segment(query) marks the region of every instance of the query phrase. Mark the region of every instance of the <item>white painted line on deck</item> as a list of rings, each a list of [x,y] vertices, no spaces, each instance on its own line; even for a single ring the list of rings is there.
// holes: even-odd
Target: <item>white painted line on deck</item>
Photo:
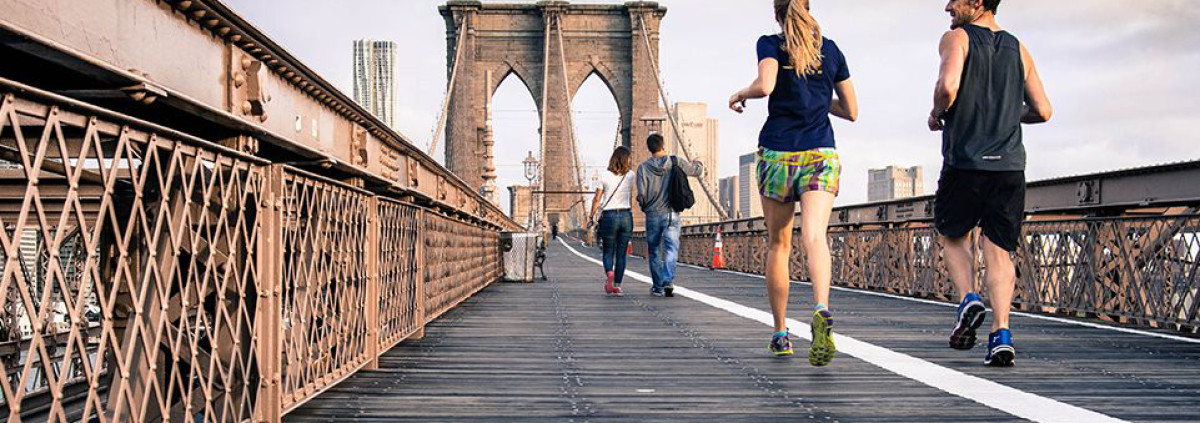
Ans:
[[[929,386],[1027,420],[1046,423],[1086,423],[1125,422],[1109,416],[1020,390],[938,365],[931,362],[842,335],[836,333],[837,343],[841,352],[906,378],[914,380]],[[675,286],[675,294],[773,327],[773,318],[770,313],[679,286]],[[788,318],[788,324],[793,333],[805,339],[810,339],[810,325]],[[562,243],[575,255],[595,264],[603,266],[600,261],[580,253],[567,243]],[[650,284],[651,279],[644,275],[626,270],[626,277]]]
[[[1035,314],[1033,312],[1011,311],[1011,315],[1032,318],[1044,321],[1067,324],[1089,328],[1107,330],[1133,335],[1150,336],[1154,338],[1165,339],[1192,344],[1200,344],[1200,339],[1143,330],[1113,326],[1106,324],[1087,322],[1058,317]],[[893,294],[873,291],[859,290],[842,286],[832,286],[834,291],[850,292],[864,294],[870,296],[906,300],[906,302],[946,306],[950,308],[956,308],[957,304],[937,302],[937,300],[899,296]],[[762,275],[739,272],[732,270],[716,270],[716,272],[747,276],[758,279],[767,279]],[[680,263],[679,266],[703,270],[707,270],[709,268]],[[807,282],[793,280],[791,284],[812,285]],[[580,246],[586,246],[581,243]]]

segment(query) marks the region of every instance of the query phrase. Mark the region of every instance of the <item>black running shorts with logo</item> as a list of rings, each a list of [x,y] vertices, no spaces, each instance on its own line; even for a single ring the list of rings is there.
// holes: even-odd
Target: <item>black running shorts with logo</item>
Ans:
[[[1024,171],[986,171],[958,169],[947,167],[942,170],[935,199],[935,227],[941,235],[951,238],[961,238],[977,227],[981,227],[984,235],[996,245],[1010,252],[1017,250],[1021,233],[1021,225],[1024,219],[1026,185]]]

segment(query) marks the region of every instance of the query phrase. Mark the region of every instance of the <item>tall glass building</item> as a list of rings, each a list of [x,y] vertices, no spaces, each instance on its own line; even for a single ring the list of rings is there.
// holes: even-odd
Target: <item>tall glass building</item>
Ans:
[[[396,43],[388,41],[356,40],[354,44],[354,100],[390,127],[395,128],[395,83]]]

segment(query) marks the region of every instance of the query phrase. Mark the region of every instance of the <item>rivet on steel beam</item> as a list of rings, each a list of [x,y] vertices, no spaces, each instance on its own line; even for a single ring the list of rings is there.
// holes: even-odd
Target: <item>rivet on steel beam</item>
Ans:
[[[230,41],[235,43],[239,42],[242,38],[242,35],[238,34],[235,34],[229,37],[229,39]]]
[[[253,111],[253,107],[250,101],[244,101],[242,104],[242,113],[248,115]]]
[[[202,9],[201,9],[194,11],[192,14],[193,17],[198,20],[202,18],[207,15],[207,11]]]
[[[217,26],[220,22],[220,21],[221,20],[213,18],[215,19],[210,19],[206,21],[205,20],[205,25],[209,27],[209,28],[213,28]]]
[[[240,62],[243,70],[248,70],[253,63],[252,59],[247,57],[243,57]]]
[[[224,36],[228,35],[231,31],[232,29],[229,27],[221,27],[216,30],[216,31],[220,36]]]

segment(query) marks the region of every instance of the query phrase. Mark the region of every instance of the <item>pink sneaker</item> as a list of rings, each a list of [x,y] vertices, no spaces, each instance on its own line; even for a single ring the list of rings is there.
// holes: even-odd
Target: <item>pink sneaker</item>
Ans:
[[[623,297],[623,291],[621,287],[619,286],[614,285],[612,290],[611,295],[618,297]]]
[[[619,290],[619,288],[615,288],[613,284],[614,278],[614,273],[610,271],[606,273],[607,279],[605,286],[605,292],[610,295],[615,294],[615,290]]]

